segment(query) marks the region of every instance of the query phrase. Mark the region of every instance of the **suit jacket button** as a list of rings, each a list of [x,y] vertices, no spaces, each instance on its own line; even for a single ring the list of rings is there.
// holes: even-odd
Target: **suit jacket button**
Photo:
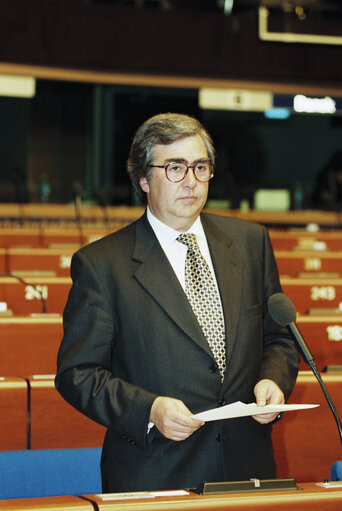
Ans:
[[[217,364],[213,363],[209,368],[210,372],[215,373],[218,369],[218,368]]]
[[[218,442],[222,441],[221,440],[221,435],[219,434],[217,434],[216,437],[215,437]]]
[[[221,398],[218,402],[219,406],[224,406],[225,405],[225,401],[224,398]]]

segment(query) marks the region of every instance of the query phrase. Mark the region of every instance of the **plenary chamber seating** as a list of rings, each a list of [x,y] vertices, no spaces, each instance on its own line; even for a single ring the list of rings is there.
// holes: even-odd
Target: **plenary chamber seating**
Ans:
[[[338,310],[340,303],[342,303],[342,279],[313,277],[296,278],[279,276],[283,291],[293,302],[297,311],[302,314],[318,312],[328,314],[333,310]]]
[[[65,402],[53,386],[57,352],[62,336],[61,312],[64,308],[71,283],[70,277],[60,274],[62,270],[69,273],[70,256],[79,246],[79,232],[75,229],[38,229],[24,234],[21,240],[3,236],[0,230],[0,267],[7,271],[32,273],[36,271],[55,272],[56,277],[46,277],[23,276],[29,283],[37,287],[37,291],[13,278],[0,277],[0,302],[5,301],[15,316],[0,318],[0,329],[1,333],[0,350],[4,378],[0,382],[2,422],[0,433],[0,447],[1,451],[22,450],[41,451],[52,450],[101,448],[106,428],[87,418]],[[342,237],[337,240],[328,233],[313,237],[304,236],[305,242],[292,234],[286,242],[283,231],[280,236],[270,236],[275,249],[281,251],[292,251],[298,255],[292,256],[291,273],[280,272],[284,292],[292,299],[299,313],[297,324],[308,343],[320,370],[326,366],[341,364],[340,342],[342,335],[342,316],[329,314],[330,309],[336,309],[342,301],[342,279],[329,279],[309,276],[296,278],[302,272],[337,272],[337,268],[329,265],[339,257],[326,257],[322,250],[342,251]],[[293,477],[299,482],[322,481],[329,478],[331,465],[339,459],[340,443],[336,424],[317,381],[310,371],[300,373],[296,386],[289,402],[296,403],[318,403],[321,407],[310,410],[283,413],[282,420],[273,426],[273,437],[279,477]],[[342,410],[342,375],[326,373],[323,377],[338,410]],[[325,309],[327,313],[320,316],[306,313],[315,309]],[[48,313],[52,313],[50,317],[41,315],[43,295]],[[92,238],[87,230],[87,243],[104,234],[94,233]],[[32,313],[37,317],[24,317]],[[27,378],[13,378],[17,375]],[[290,269],[288,263],[283,267]]]
[[[314,357],[317,368],[321,371],[333,366],[341,366],[342,371],[342,314],[330,315],[299,315],[296,322],[301,333]],[[300,369],[304,370],[308,368],[307,364],[301,359],[300,365]]]
[[[318,481],[323,481],[330,478],[330,470],[333,463],[338,459],[341,452],[341,442],[335,420],[318,382],[313,374],[309,371],[304,371],[299,373],[296,385],[288,403],[319,404],[319,407],[295,412],[285,412],[279,422],[273,426],[273,440],[277,466],[277,477],[282,478],[292,477],[297,481],[307,482]],[[323,374],[322,378],[338,412],[342,410],[342,373],[336,374]]]
[[[280,275],[292,277],[311,277],[323,277],[340,278],[342,270],[342,251],[339,252],[327,251],[322,252],[318,251],[275,251],[275,255]]]
[[[18,275],[23,277],[28,276],[37,276],[68,277],[70,274],[70,266],[72,254],[76,251],[72,248],[45,248],[37,247],[35,248],[18,248],[0,249],[0,269],[1,273],[8,273]]]
[[[105,428],[79,412],[64,400],[54,387],[54,375],[34,375],[29,377],[30,399],[29,403],[30,409],[30,436],[29,440],[31,449],[62,448],[102,447],[105,432]]]
[[[323,251],[342,251],[342,231],[327,230],[312,232],[301,230],[285,230],[269,229],[269,233],[272,244],[275,251],[314,251],[318,254]]]
[[[13,450],[21,450],[27,448],[28,418],[28,389],[26,379],[15,377],[0,377],[0,451]]]
[[[89,493],[100,494],[102,490],[101,483],[100,466],[101,448],[85,448],[81,449],[55,449],[10,451],[0,453],[0,499],[16,499],[53,496],[72,495],[76,496]],[[30,509],[28,501],[26,509]]]
[[[105,428],[83,415],[66,402],[54,388],[54,375],[36,375],[28,378],[0,377],[0,411],[1,415],[0,430],[0,451],[22,450],[29,449],[48,449],[71,448],[101,447],[105,432]]]
[[[337,461],[335,462],[334,462],[331,468],[331,480],[334,481],[342,481],[342,461]]]
[[[81,246],[89,243],[109,233],[105,228],[84,228],[82,232],[79,229],[70,227],[66,228],[45,226],[47,227],[32,227],[0,228],[0,248],[5,249],[17,247],[18,248],[67,248],[76,250]],[[115,229],[114,227],[111,231],[112,233]]]
[[[1,376],[10,376],[15,375],[25,377],[34,374],[54,374],[56,370],[56,361],[58,351],[63,334],[62,316],[55,316],[43,315],[39,317],[17,316],[0,317],[0,348]],[[328,366],[342,365],[342,315],[324,316],[302,315],[297,318],[297,325],[314,356],[318,368],[321,372]],[[307,370],[307,365],[301,360],[300,369]]]
[[[63,334],[62,319],[61,315],[54,316],[42,315],[41,317],[19,316],[0,316],[0,344],[1,376],[10,376],[15,375],[23,377],[27,377],[33,374],[54,374],[56,371],[56,365],[57,355]]]
[[[46,306],[46,312],[51,313],[61,313],[65,306],[69,290],[71,286],[71,281],[70,277],[28,277],[24,279],[24,282],[14,277],[6,277],[0,277],[0,302],[6,302],[8,309],[12,310],[14,315],[22,315],[34,313],[41,313],[43,310],[44,301]]]

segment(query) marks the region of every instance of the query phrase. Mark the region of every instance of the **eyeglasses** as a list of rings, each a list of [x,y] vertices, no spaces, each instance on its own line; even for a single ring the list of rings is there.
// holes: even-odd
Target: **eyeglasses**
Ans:
[[[170,181],[175,183],[184,180],[188,173],[189,169],[193,169],[194,177],[200,182],[208,182],[214,175],[214,166],[208,162],[200,162],[195,165],[189,165],[185,163],[172,162],[164,165],[147,165],[150,167],[164,168],[166,177]]]

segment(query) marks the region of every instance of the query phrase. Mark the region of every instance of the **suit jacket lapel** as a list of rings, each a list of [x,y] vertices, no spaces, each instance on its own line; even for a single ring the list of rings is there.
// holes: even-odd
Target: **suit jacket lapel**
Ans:
[[[203,349],[210,354],[211,352],[203,333],[192,311],[191,307],[179,282],[168,260],[148,222],[145,214],[136,224],[136,241],[133,256],[134,259],[141,262],[135,273],[135,278],[158,303],[175,323],[195,342]]]
[[[227,366],[231,356],[235,341],[241,303],[242,283],[242,256],[235,250],[232,241],[216,225],[207,215],[202,215],[201,219],[206,235],[216,276],[220,292],[225,321],[226,337],[228,343],[227,362]]]

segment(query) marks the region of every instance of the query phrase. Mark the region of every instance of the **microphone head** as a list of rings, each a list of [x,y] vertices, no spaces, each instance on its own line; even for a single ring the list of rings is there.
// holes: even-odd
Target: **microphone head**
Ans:
[[[82,196],[83,190],[83,188],[81,183],[77,181],[76,181],[72,183],[72,191],[74,196]]]
[[[287,326],[288,324],[296,321],[296,310],[294,305],[290,299],[283,293],[276,293],[269,298],[268,303],[268,310],[272,319],[276,323],[281,326]]]

